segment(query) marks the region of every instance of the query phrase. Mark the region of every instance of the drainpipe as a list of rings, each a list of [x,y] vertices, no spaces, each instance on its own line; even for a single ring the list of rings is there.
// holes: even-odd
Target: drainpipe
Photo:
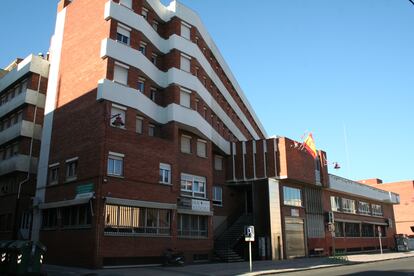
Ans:
[[[30,180],[30,173],[32,156],[34,139],[35,132],[36,120],[38,105],[39,94],[41,78],[41,75],[39,75],[39,79],[37,89],[35,106],[33,122],[33,128],[29,151],[28,170],[26,178],[23,181],[19,182],[15,210],[15,215],[13,231],[13,239],[17,240],[18,238],[19,225],[18,214],[20,202],[20,197],[21,193],[22,185],[26,183]],[[27,94],[27,89],[26,92]]]

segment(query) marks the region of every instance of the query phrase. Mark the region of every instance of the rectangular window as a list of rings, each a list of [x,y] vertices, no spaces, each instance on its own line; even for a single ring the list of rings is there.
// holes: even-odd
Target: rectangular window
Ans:
[[[145,42],[141,42],[139,47],[139,51],[145,56],[146,54],[146,48],[147,44]]]
[[[144,133],[143,132],[143,118],[141,117],[136,117],[136,132],[140,134]]]
[[[180,105],[185,107],[190,108],[191,106],[191,91],[186,89],[181,88],[180,93]]]
[[[136,234],[141,235],[147,234],[154,235],[170,235],[171,225],[171,210],[139,207],[125,206],[111,205],[107,204],[105,207],[105,234],[128,235],[132,235]]]
[[[53,165],[49,167],[49,175],[48,179],[49,185],[57,184],[59,179],[59,165],[57,164],[58,165]]]
[[[372,204],[372,215],[375,216],[383,216],[383,213],[382,206],[377,204]]]
[[[130,36],[131,30],[129,27],[119,24],[118,23],[117,30],[117,41],[123,43],[127,45],[130,45]]]
[[[360,224],[358,223],[347,223],[346,221],[345,226],[345,236],[348,237],[360,237]]]
[[[142,8],[141,14],[144,18],[145,19],[147,20],[148,16],[148,9],[144,8]]]
[[[59,210],[61,215],[62,225],[63,227],[68,228],[72,228],[90,226],[91,224],[91,214],[90,205],[88,204],[82,204],[84,205],[79,205],[64,207]]]
[[[108,159],[108,166],[107,171],[108,175],[117,176],[123,176],[123,168],[124,154],[109,152]]]
[[[344,237],[344,235],[343,222],[341,222],[335,221],[335,236],[338,237]]]
[[[362,223],[361,227],[361,231],[362,237],[374,237],[374,225],[372,224],[368,224]]]
[[[207,142],[203,140],[198,139],[197,142],[197,155],[200,157],[207,157]]]
[[[150,91],[150,97],[153,102],[156,102],[157,93],[157,89],[155,88],[151,88]]]
[[[334,196],[332,196],[330,197],[331,201],[331,210],[334,211],[338,211],[336,212],[340,211],[340,197]]]
[[[162,163],[160,163],[159,180],[160,183],[165,184],[171,184],[171,165]]]
[[[128,73],[129,67],[124,65],[117,62],[115,62],[114,71],[114,81],[121,84],[126,85],[127,85],[128,81]]]
[[[208,217],[206,216],[189,215],[185,214],[179,214],[177,223],[178,233],[179,236],[192,237],[207,237],[208,235]]]
[[[57,227],[58,225],[57,216],[58,218],[58,209],[56,208],[52,208],[54,209],[46,209],[42,211],[42,229],[53,229]]]
[[[155,127],[156,129],[155,125],[151,124],[149,124],[148,127],[148,135],[151,136],[155,136]]]
[[[137,88],[140,92],[144,93],[145,89],[145,79],[143,78],[139,78],[137,86]]]
[[[129,8],[130,10],[132,7],[132,0],[120,0],[119,3],[124,6]]]
[[[159,24],[158,22],[154,20],[152,23],[153,30],[154,29],[157,33]]]
[[[341,208],[343,212],[352,213],[356,213],[355,204],[355,200],[345,199],[347,198],[342,198],[342,208]]]
[[[151,61],[154,65],[158,65],[157,64],[158,55],[154,53],[151,55]]]
[[[300,189],[284,186],[283,189],[283,193],[284,203],[285,205],[296,206],[302,206],[301,191]]]
[[[78,158],[76,157],[77,158],[73,158],[66,161],[66,181],[69,181],[76,180],[77,176]]]
[[[187,196],[202,198],[206,198],[206,178],[204,177],[198,176],[182,173],[181,176],[181,194]]]
[[[180,69],[186,72],[190,72],[191,64],[191,57],[183,54],[181,54],[180,61]]]
[[[221,171],[223,168],[223,157],[218,155],[215,155],[214,160],[214,169],[218,171]]]
[[[12,146],[12,156],[15,156],[19,154],[19,143],[14,143]]]
[[[217,205],[222,206],[222,187],[220,186],[213,186],[212,204]]]
[[[186,153],[191,153],[191,138],[190,136],[182,135],[181,138],[181,152]]]
[[[367,214],[367,215],[371,214],[370,209],[370,204],[366,202],[359,201],[358,204],[358,212],[361,214]]]
[[[181,22],[181,36],[186,39],[189,40],[190,40],[191,36],[191,25],[188,24],[184,22]]]
[[[110,122],[110,126],[115,127],[121,128],[125,128],[125,114],[126,108],[121,106],[115,105],[113,104],[111,108],[111,115]]]

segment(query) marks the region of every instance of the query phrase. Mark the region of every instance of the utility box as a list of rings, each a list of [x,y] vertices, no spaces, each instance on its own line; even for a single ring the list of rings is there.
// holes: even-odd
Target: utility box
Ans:
[[[6,275],[8,271],[9,267],[9,259],[10,259],[8,246],[15,241],[13,240],[2,240],[4,241],[0,241],[0,275]]]

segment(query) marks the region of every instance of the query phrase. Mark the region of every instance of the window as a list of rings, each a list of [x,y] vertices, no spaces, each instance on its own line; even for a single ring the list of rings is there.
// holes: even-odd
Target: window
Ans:
[[[117,62],[115,62],[114,71],[114,81],[119,83],[122,84],[127,85],[128,79],[128,73],[129,67],[124,65]]]
[[[190,40],[191,34],[191,25],[188,24],[184,22],[182,22],[181,25],[181,36],[186,39],[189,40]]]
[[[151,62],[155,65],[157,65],[157,61],[158,55],[154,53],[151,55]]]
[[[159,180],[160,183],[165,184],[171,184],[171,165],[162,163],[160,163]]]
[[[335,221],[334,226],[335,224],[335,236],[338,237],[344,237],[344,235],[343,222],[341,222]]]
[[[382,206],[377,204],[372,204],[372,215],[375,216],[383,216],[383,213]]]
[[[366,202],[359,201],[358,204],[358,212],[361,214],[368,214],[372,213],[370,211],[370,204]]]
[[[222,187],[220,186],[213,186],[213,190],[212,199],[213,204],[216,205],[222,206]]]
[[[119,2],[120,4],[125,6],[131,9],[132,7],[132,0],[120,0]]]
[[[356,212],[355,205],[355,201],[350,199],[342,198],[342,211],[345,212],[350,213],[354,213]]]
[[[358,223],[345,223],[345,236],[348,237],[360,237],[360,224]]]
[[[374,237],[374,226],[375,225],[371,224],[362,223],[361,227],[361,231],[362,237]]]
[[[214,160],[214,169],[218,171],[221,171],[223,168],[223,157],[218,155],[215,155]]]
[[[144,18],[145,19],[147,20],[148,16],[148,9],[144,8],[142,8],[141,14]]]
[[[108,159],[108,175],[117,176],[123,176],[123,168],[124,154],[109,152]]]
[[[113,104],[111,108],[110,126],[115,127],[121,128],[125,128],[125,114],[126,108],[124,107]]]
[[[91,224],[91,214],[90,205],[88,204],[82,204],[84,205],[79,205],[64,207],[59,209],[61,216],[62,222],[62,226],[66,228],[70,228],[81,227],[90,226]]]
[[[149,124],[148,127],[148,135],[151,136],[155,136],[155,125],[151,124]]]
[[[77,176],[78,158],[76,157],[71,159],[70,159],[66,161],[66,181],[69,181],[76,180]]]
[[[195,111],[198,111],[199,107],[198,109],[199,103],[199,99],[195,99]]]
[[[181,138],[181,152],[186,153],[191,153],[191,138],[190,136],[182,135]]]
[[[284,204],[286,205],[295,206],[302,206],[301,194],[301,190],[300,189],[284,186],[283,189]]]
[[[52,209],[46,209],[42,211],[42,229],[51,229],[56,228],[58,224],[57,221],[58,208],[54,208]]]
[[[50,165],[49,168],[49,178],[48,176],[49,184],[51,185],[56,184],[58,183],[59,173],[59,165],[57,164],[55,165]]]
[[[190,108],[191,106],[191,91],[186,89],[181,88],[180,93],[180,105],[184,106],[185,107]]]
[[[200,157],[207,157],[207,142],[203,140],[198,139],[197,142],[197,155]]]
[[[178,233],[179,236],[194,237],[207,237],[208,235],[208,230],[207,232],[208,226],[208,217],[206,216],[189,215],[185,214],[179,214],[177,223]]]
[[[150,97],[153,102],[156,102],[157,89],[155,88],[151,88]]]
[[[137,234],[166,235],[170,235],[171,223],[171,210],[138,207],[111,205],[107,204],[105,207],[105,233],[110,234],[126,235]]]
[[[119,24],[118,23],[117,30],[117,41],[118,41],[127,45],[130,45],[130,35],[131,29],[126,26]]]
[[[189,196],[202,198],[206,198],[206,181],[205,177],[202,177],[183,173],[181,175],[181,194]]]
[[[143,119],[142,117],[138,117],[137,115],[136,120],[136,132],[140,134],[144,133],[143,132]]]
[[[147,44],[145,42],[141,42],[139,47],[139,51],[145,56],[146,54],[146,48]]]
[[[188,55],[181,54],[180,61],[180,69],[187,72],[190,72],[191,62],[191,57],[187,56]]]
[[[330,197],[331,201],[331,210],[334,211],[338,211],[336,212],[340,211],[340,197],[334,196],[332,196]]]
[[[12,151],[11,156],[15,156],[19,154],[19,143],[14,143],[12,146]]]
[[[145,79],[143,78],[139,78],[137,88],[140,92],[144,93],[145,89]]]
[[[159,24],[158,22],[154,20],[152,23],[153,30],[154,29],[157,33]]]

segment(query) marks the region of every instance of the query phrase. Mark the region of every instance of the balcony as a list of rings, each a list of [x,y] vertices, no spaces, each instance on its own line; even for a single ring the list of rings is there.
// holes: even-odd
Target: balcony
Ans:
[[[39,107],[44,108],[45,104],[45,95],[40,93],[38,95],[38,92],[30,89],[25,89],[27,90],[23,92],[4,104],[0,106],[0,117],[1,117],[13,110],[26,103],[33,105],[35,105]]]
[[[40,140],[42,131],[42,126],[37,124],[36,125],[32,122],[23,120],[23,121],[14,125],[2,131],[0,137],[0,145],[5,143],[17,137],[22,136],[33,138]]]
[[[400,200],[399,195],[394,193],[382,190],[350,180],[335,175],[329,174],[329,187],[330,189],[350,194],[363,197],[377,201],[381,201],[387,203],[395,204],[399,204]]]
[[[34,157],[31,158],[27,155],[17,155],[13,157],[6,160],[0,161],[0,176],[3,175],[16,171],[36,173],[38,161],[38,158],[34,158]]]

